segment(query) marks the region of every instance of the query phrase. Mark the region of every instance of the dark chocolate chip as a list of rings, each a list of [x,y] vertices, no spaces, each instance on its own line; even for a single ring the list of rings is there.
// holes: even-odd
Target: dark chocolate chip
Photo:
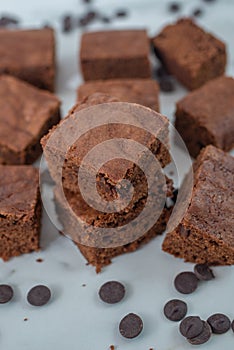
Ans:
[[[181,7],[181,5],[179,3],[175,2],[171,3],[170,3],[168,8],[170,12],[174,12],[173,13],[180,11]]]
[[[211,328],[213,333],[216,334],[221,334],[225,333],[230,329],[231,325],[231,323],[229,319],[226,315],[218,313],[217,314],[211,315],[207,320],[207,321]]]
[[[212,270],[211,270],[207,264],[196,264],[194,268],[194,272],[197,278],[200,280],[206,281],[214,279],[215,277]]]
[[[0,19],[0,27],[6,27],[11,25],[15,25],[19,24],[19,20],[14,17],[8,16],[2,16]]]
[[[173,300],[168,301],[164,307],[164,313],[167,318],[172,321],[178,321],[182,320],[185,316],[187,312],[187,304],[184,302],[180,300],[175,299]]]
[[[111,22],[111,18],[104,16],[103,16],[99,19],[104,23],[110,23]]]
[[[198,284],[198,280],[196,276],[193,272],[183,272],[179,274],[178,274],[175,279],[174,282],[175,287],[180,293],[187,294],[193,293],[197,288]]]
[[[119,325],[119,329],[120,333],[123,337],[131,339],[136,337],[142,332],[143,328],[143,322],[141,318],[137,315],[133,313],[130,313],[124,317],[121,321]]]
[[[200,17],[203,13],[203,11],[199,8],[198,8],[194,10],[192,14],[194,17]]]
[[[14,293],[12,287],[8,285],[3,284],[1,285],[0,286],[0,304],[3,304],[9,302],[13,297]]]
[[[231,326],[231,327],[234,333],[234,321],[233,319]]]
[[[159,82],[160,88],[163,92],[169,93],[167,92],[173,92],[175,89],[175,87],[171,79],[166,77],[161,79],[160,80]]]
[[[208,322],[202,321],[203,325],[203,329],[201,333],[197,336],[193,338],[189,339],[188,340],[190,344],[195,345],[200,345],[205,343],[210,339],[211,335],[211,331],[210,326],[206,323]]]
[[[117,18],[118,17],[126,17],[128,14],[127,10],[121,9],[119,10],[117,10],[115,14]]]
[[[86,26],[92,22],[92,21],[98,17],[98,13],[96,11],[92,10],[89,11],[82,17],[78,20],[78,25],[81,26]]]
[[[64,33],[67,33],[72,31],[73,27],[73,19],[71,15],[66,15],[65,17],[64,15],[63,22],[63,28],[62,28]]]
[[[197,316],[188,316],[190,317],[186,317],[180,324],[180,325],[179,329],[181,334],[188,339],[191,339],[200,335],[203,330],[204,325],[202,320]]]
[[[48,303],[51,297],[51,293],[49,288],[46,286],[42,285],[38,285],[34,287],[28,292],[27,299],[30,304],[34,306],[42,306]]]
[[[105,303],[113,304],[121,301],[123,298],[125,294],[125,289],[124,285],[119,282],[115,281],[109,281],[102,285],[99,291],[99,295],[102,301],[107,302]]]

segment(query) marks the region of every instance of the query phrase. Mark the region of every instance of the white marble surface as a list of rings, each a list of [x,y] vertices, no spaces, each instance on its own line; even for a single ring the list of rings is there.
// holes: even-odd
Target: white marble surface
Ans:
[[[162,238],[156,239],[139,251],[114,259],[113,264],[97,276],[93,268],[85,265],[85,261],[71,242],[58,234],[44,213],[42,232],[42,252],[22,256],[11,260],[7,263],[0,262],[0,283],[8,283],[14,286],[15,292],[14,300],[8,304],[0,306],[0,350],[65,350],[107,350],[110,344],[114,344],[117,350],[147,350],[151,347],[155,350],[188,350],[192,348],[178,333],[178,325],[164,319],[162,312],[163,305],[168,299],[181,297],[175,290],[172,282],[175,275],[181,271],[192,270],[193,266],[163,253],[160,249]],[[66,36],[59,31],[59,19],[66,12],[82,13],[85,7],[77,0],[43,0],[35,2],[24,0],[1,0],[0,11],[18,14],[26,27],[39,26],[47,21],[53,23],[58,30],[58,78],[57,91],[63,102],[63,113],[71,107],[75,100],[75,88],[81,80],[77,65],[77,57],[79,38],[81,33],[77,31]],[[166,23],[177,17],[168,13],[166,7],[167,1],[155,0],[97,0],[93,3],[108,14],[118,8],[129,8],[130,16],[127,20],[122,19],[111,25],[93,24],[90,29],[95,29],[115,27],[121,28],[132,27],[147,27],[150,34],[154,34]],[[182,297],[188,304],[190,314],[197,314],[206,319],[212,312],[225,312],[230,318],[234,318],[233,300],[234,280],[234,267],[214,268],[217,279],[206,284],[202,284],[195,294]],[[205,4],[200,0],[181,0],[184,15],[190,14],[192,9],[201,6],[206,12],[199,22],[225,40],[229,49],[229,57],[228,74],[234,74],[234,42],[233,38],[234,26],[233,16],[234,4],[233,0],[218,0],[213,5]],[[101,284],[110,279],[123,280],[127,289],[126,298],[119,304],[109,307],[98,300],[97,292]],[[118,333],[118,321],[129,312],[135,312],[142,316],[144,323],[144,331],[137,339],[129,341],[122,338]],[[29,288],[38,283],[47,284],[52,290],[53,298],[47,306],[40,308],[33,308],[26,303],[25,297]],[[234,335],[231,331],[223,336],[214,336],[210,342],[201,347],[207,350],[233,349]],[[176,93],[171,95],[161,94],[161,111],[172,120],[174,103],[186,92],[179,84]],[[42,263],[35,262],[37,258],[45,259]],[[26,316],[29,321],[23,321]]]

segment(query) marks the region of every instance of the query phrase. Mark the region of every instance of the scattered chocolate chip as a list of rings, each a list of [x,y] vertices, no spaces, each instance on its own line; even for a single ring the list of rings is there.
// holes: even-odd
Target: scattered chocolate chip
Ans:
[[[0,304],[3,304],[8,302],[13,298],[14,292],[11,286],[3,284],[1,285],[0,286]]]
[[[42,258],[38,258],[37,260],[36,258],[36,262],[41,263],[44,261]]]
[[[197,336],[193,338],[189,339],[188,340],[190,344],[195,345],[200,345],[205,343],[210,339],[211,335],[211,331],[210,326],[206,323],[208,322],[202,321],[203,325],[203,329],[201,333]]]
[[[110,345],[110,350],[115,350],[115,346],[114,345]]]
[[[122,300],[125,294],[125,289],[124,285],[119,282],[115,281],[109,281],[102,285],[99,291],[99,296],[101,299],[103,301],[107,303],[112,304],[119,302]]]
[[[181,5],[179,3],[175,2],[171,3],[170,3],[168,8],[170,12],[174,12],[172,13],[179,12],[181,9]]]
[[[194,268],[194,272],[197,278],[200,280],[206,281],[214,279],[215,277],[212,270],[211,270],[207,264],[196,264]]]
[[[227,332],[230,328],[231,327],[231,323],[229,319],[226,315],[218,313],[211,316],[207,319],[207,321],[211,328],[213,333],[216,334],[222,334]]]
[[[63,24],[62,31],[65,33],[71,32],[73,29],[73,19],[71,15],[65,15],[63,18]]]
[[[233,319],[231,326],[231,327],[234,333],[234,321]]]
[[[0,19],[0,27],[5,27],[13,25],[17,25],[19,24],[19,20],[14,17],[10,16],[2,16]]]
[[[187,304],[184,302],[180,300],[175,299],[173,300],[168,301],[164,307],[164,313],[167,318],[172,321],[178,321],[182,320],[185,316],[187,312]]]
[[[175,287],[180,293],[187,294],[193,293],[197,288],[198,284],[198,280],[196,276],[193,272],[183,272],[179,274],[178,274],[175,279],[174,282]]]
[[[28,317],[27,319],[25,316],[24,321],[28,321]]]
[[[197,316],[188,316],[190,317],[186,317],[180,324],[180,325],[179,329],[181,334],[188,339],[191,339],[200,335],[203,330],[204,325],[202,320]]]
[[[200,17],[203,13],[204,12],[200,9],[198,8],[194,10],[192,14],[194,17]]]
[[[27,299],[30,304],[34,306],[42,306],[48,303],[51,297],[51,293],[50,289],[46,286],[42,285],[38,285],[34,287],[28,292]]]
[[[118,10],[117,10],[115,14],[117,18],[118,17],[125,17],[129,14],[128,13],[126,10],[122,9]]]
[[[161,79],[160,80],[159,82],[160,88],[163,92],[169,93],[167,92],[173,92],[175,89],[175,87],[171,79],[166,77]]]
[[[121,321],[119,325],[119,329],[120,333],[123,337],[131,339],[136,337],[142,332],[143,326],[143,322],[141,318],[137,315],[133,313],[130,313],[124,317]]]
[[[86,284],[82,284],[82,287],[86,287]]]
[[[104,23],[110,23],[111,22],[111,18],[104,16],[103,16],[99,19]]]
[[[78,21],[78,26],[87,26],[89,24],[95,19],[99,16],[97,12],[93,10],[88,11],[83,17],[81,17]]]

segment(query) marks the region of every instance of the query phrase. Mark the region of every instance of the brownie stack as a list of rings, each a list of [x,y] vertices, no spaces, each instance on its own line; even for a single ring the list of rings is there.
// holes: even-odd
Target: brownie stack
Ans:
[[[142,244],[164,231],[171,211],[165,206],[159,218],[151,228],[144,233],[144,224],[147,228],[147,222],[142,222],[142,236],[134,239],[131,235],[128,244],[123,244],[128,237],[119,237],[119,241],[115,241],[114,248],[94,246],[92,239],[89,234],[89,225],[100,228],[116,228],[130,223],[143,211],[147,198],[147,179],[138,165],[123,159],[115,159],[109,163],[103,165],[96,176],[97,189],[100,196],[109,202],[118,199],[118,183],[124,179],[130,181],[135,190],[128,205],[118,212],[100,212],[88,205],[82,196],[77,181],[77,176],[83,156],[95,146],[109,139],[118,138],[132,139],[146,146],[154,155],[163,167],[170,162],[168,139],[168,120],[160,114],[142,106],[134,104],[121,103],[113,97],[100,93],[96,93],[86,98],[81,102],[76,104],[65,119],[65,122],[61,121],[58,127],[54,127],[47,136],[42,139],[42,143],[51,175],[56,184],[55,189],[55,198],[60,221],[63,225],[63,231],[72,238],[90,264],[96,266],[96,270],[100,271],[103,266],[109,264],[114,256],[137,249]],[[61,140],[51,146],[48,141],[55,131],[67,121],[75,119],[76,113],[85,109],[89,115],[93,113],[96,117],[96,110],[89,107],[104,103],[106,107],[102,109],[108,108],[109,113],[125,110],[128,114],[138,113],[145,117],[155,118],[158,124],[157,136],[163,139],[161,143],[157,138],[131,125],[103,125],[99,128],[95,128],[85,134],[70,147],[65,158],[62,173],[62,192],[59,185],[60,181],[54,159],[61,156],[60,152]],[[172,181],[166,178],[164,185],[159,182],[154,191],[155,198],[162,191],[166,191],[166,197],[172,197]],[[83,232],[77,232],[77,218],[83,228]],[[71,212],[75,213],[74,221]],[[90,172],[94,171],[90,165]],[[80,124],[76,121],[78,129]],[[64,193],[66,200],[62,199]],[[126,193],[129,187],[125,187]],[[82,237],[82,245],[80,242]]]

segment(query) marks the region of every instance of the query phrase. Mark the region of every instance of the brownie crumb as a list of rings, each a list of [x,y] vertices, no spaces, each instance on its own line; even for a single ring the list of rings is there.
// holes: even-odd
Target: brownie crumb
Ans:
[[[114,345],[110,345],[110,350],[115,350],[115,346]]]
[[[42,258],[38,258],[39,259],[35,259],[37,260],[35,261],[40,263],[44,261]]]

